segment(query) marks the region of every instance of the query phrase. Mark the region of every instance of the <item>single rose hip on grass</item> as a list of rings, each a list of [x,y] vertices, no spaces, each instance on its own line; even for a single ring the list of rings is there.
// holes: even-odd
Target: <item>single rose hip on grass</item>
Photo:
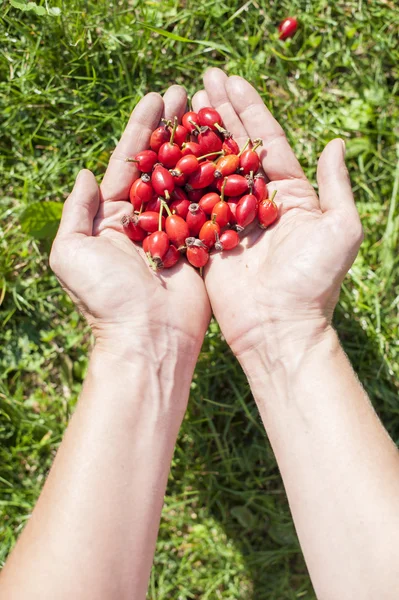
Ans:
[[[288,17],[281,22],[278,28],[279,32],[279,39],[284,40],[288,38],[293,37],[296,32],[298,28],[298,20],[294,17]]]

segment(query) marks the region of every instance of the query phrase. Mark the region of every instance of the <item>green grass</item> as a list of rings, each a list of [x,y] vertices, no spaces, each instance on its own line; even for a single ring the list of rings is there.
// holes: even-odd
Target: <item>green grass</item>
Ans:
[[[133,106],[147,90],[164,91],[171,82],[185,85],[191,94],[201,85],[201,72],[210,64],[247,77],[255,85],[283,125],[310,179],[314,182],[317,157],[328,140],[340,134],[347,141],[349,166],[366,237],[359,257],[346,280],[335,321],[346,350],[391,436],[399,443],[399,336],[398,191],[399,187],[398,12],[394,1],[337,0],[254,1],[243,3],[230,0],[140,1],[50,2],[61,10],[60,16],[35,15],[3,3],[0,30],[1,199],[0,204],[0,454],[0,562],[4,562],[34,505],[77,398],[86,368],[90,334],[48,268],[49,231],[39,240],[20,225],[20,213],[35,201],[63,201],[78,170],[85,165],[100,176]],[[150,600],[217,599],[291,600],[314,597],[292,524],[279,473],[244,377],[213,322],[207,336],[192,387],[190,407],[177,445],[150,587]],[[276,39],[276,24],[289,13],[301,17],[300,31],[294,39],[283,44]]]

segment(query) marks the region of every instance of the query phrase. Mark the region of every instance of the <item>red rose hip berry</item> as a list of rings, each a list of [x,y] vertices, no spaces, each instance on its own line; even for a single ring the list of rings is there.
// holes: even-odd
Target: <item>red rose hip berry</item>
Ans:
[[[168,128],[164,124],[153,131],[150,138],[150,147],[153,151],[158,152],[160,148],[164,143],[169,141],[171,137],[171,133]]]
[[[199,123],[198,114],[192,111],[185,113],[182,118],[182,124],[186,129],[189,133],[193,133],[196,130]]]
[[[236,217],[237,229],[239,231],[241,231],[251,223],[254,221],[257,215],[257,208],[258,202],[256,198],[253,194],[248,194],[243,196],[240,200],[237,205],[235,217]]]
[[[189,188],[194,189],[192,190],[201,189],[207,187],[212,183],[214,179],[214,175],[216,167],[214,163],[210,161],[205,161],[199,165],[198,170],[189,177],[188,184]]]
[[[226,196],[235,196],[243,194],[247,192],[249,187],[248,180],[244,176],[237,174],[233,174],[228,176],[225,180],[219,179],[216,184],[218,189],[221,190],[224,184],[224,180],[226,182],[224,192]]]
[[[154,260],[158,262],[159,267],[169,248],[170,244],[169,239],[167,235],[164,231],[156,231],[148,236],[146,245],[150,254]]]
[[[199,238],[201,242],[202,242],[209,248],[213,247],[220,233],[220,226],[215,222],[211,220],[207,220],[203,225],[199,233]]]
[[[181,253],[177,250],[175,246],[171,245],[170,245],[162,261],[164,269],[165,268],[170,268],[176,265],[179,260],[181,256]]]
[[[238,246],[240,242],[240,238],[237,232],[233,230],[225,230],[221,235],[215,245],[215,249],[219,251],[226,251],[231,250]]]
[[[202,247],[194,246],[194,245],[187,248],[186,256],[190,264],[195,267],[198,268],[204,267],[207,263],[209,259],[209,251]]]
[[[157,166],[154,170],[151,177],[151,183],[154,190],[157,194],[169,198],[170,194],[173,192],[175,185],[174,179],[170,172],[165,168],[161,166]]]
[[[171,243],[175,245],[179,249],[184,247],[186,238],[190,236],[189,226],[183,218],[177,215],[171,215],[166,218],[165,224],[165,230]]]
[[[279,39],[284,40],[288,38],[293,37],[298,27],[298,20],[294,17],[288,17],[280,23],[278,30],[279,30]]]
[[[150,173],[155,165],[158,161],[157,153],[152,150],[144,150],[136,155],[134,159],[127,159],[128,162],[133,162],[137,163],[137,168],[142,172],[146,173]]]
[[[270,199],[265,199],[259,203],[258,210],[258,218],[260,227],[264,229],[266,228],[276,221],[279,213],[278,208],[274,201],[274,198],[277,193],[275,189]]]
[[[159,224],[159,213],[154,211],[145,211],[137,217],[137,222],[140,227],[145,231],[149,233],[152,233],[158,230]],[[161,222],[161,226],[163,230],[165,223],[165,219],[162,215]]]
[[[214,109],[210,107],[206,107],[198,110],[198,117],[199,125],[203,127],[208,127],[215,131],[218,129],[217,125],[222,129],[222,119],[219,113]]]
[[[202,209],[199,204],[195,203],[191,203],[189,207],[187,216],[186,217],[186,221],[190,232],[190,236],[198,236],[201,229],[207,219],[205,212]]]

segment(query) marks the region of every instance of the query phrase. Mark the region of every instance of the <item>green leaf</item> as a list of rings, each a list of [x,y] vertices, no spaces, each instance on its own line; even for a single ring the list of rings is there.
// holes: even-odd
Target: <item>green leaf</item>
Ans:
[[[39,240],[50,239],[52,240],[55,236],[57,231],[62,212],[63,204],[56,202],[50,201],[48,202],[38,202],[30,204],[22,213],[20,216],[20,223],[24,232]]]
[[[202,45],[216,49],[226,53],[230,53],[230,50],[226,46],[211,41],[207,41],[191,39],[183,37],[163,29],[149,25],[146,23],[137,21],[137,24],[142,26],[148,30],[173,40],[185,43],[193,43],[198,45]]]
[[[16,0],[9,0],[11,5],[12,6],[18,9],[23,10],[28,10],[25,2],[21,2]]]
[[[245,506],[236,506],[231,509],[231,514],[235,517],[242,527],[249,529],[253,528],[256,524],[256,519],[255,515],[251,512],[249,508]]]
[[[51,16],[61,16],[61,9],[57,7],[53,7],[46,10],[46,8],[37,4],[36,2],[31,1],[27,3],[16,0],[10,0],[10,4],[14,7],[20,10],[27,11],[32,11],[39,16],[43,16],[47,14]]]
[[[48,14],[51,16],[55,16],[57,17],[61,15],[61,9],[58,7],[52,7],[48,9]]]
[[[359,137],[350,140],[346,142],[346,158],[353,158],[366,153],[370,152],[372,149],[372,145],[371,140],[367,137]]]
[[[289,522],[283,523],[277,522],[270,525],[268,532],[270,537],[276,542],[283,546],[294,546],[298,545],[297,537],[295,531],[293,524]]]
[[[45,7],[37,5],[35,2],[28,2],[26,6],[27,6],[26,10],[32,10],[35,14],[39,16],[42,16],[46,15],[46,11]]]

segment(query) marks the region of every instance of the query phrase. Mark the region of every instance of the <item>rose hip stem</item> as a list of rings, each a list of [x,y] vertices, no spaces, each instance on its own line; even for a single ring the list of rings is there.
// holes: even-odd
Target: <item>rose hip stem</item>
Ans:
[[[243,147],[238,154],[238,157],[240,157],[247,148],[249,144],[251,141],[251,140],[249,137]],[[256,141],[258,141],[257,139]]]
[[[168,216],[172,216],[172,212],[171,212],[169,207],[166,202],[162,199],[161,202],[161,211],[164,207],[166,211],[168,215]],[[161,219],[160,217],[160,221],[161,223]]]
[[[158,230],[161,231],[162,231],[162,215],[164,207],[164,203],[165,202],[161,201],[160,206],[159,216],[158,225]]]
[[[253,141],[254,145],[251,149],[252,151],[256,151],[257,148],[263,145],[263,140],[260,138],[258,138]]]
[[[225,189],[227,181],[227,177],[225,177],[221,188],[221,192],[220,201],[225,201],[224,192],[225,194]]]
[[[178,120],[176,116],[174,118],[173,129],[172,127],[171,137],[169,143],[169,144],[173,145],[174,141],[174,139],[176,131],[178,124]]]
[[[223,127],[216,122],[215,121],[214,126],[221,134],[222,134],[227,137],[230,136],[230,133]]]
[[[198,161],[202,160],[203,159],[207,158],[211,156],[216,156],[223,155],[225,154],[224,150],[220,150],[222,151],[217,151],[206,154],[199,157],[198,156]]]

